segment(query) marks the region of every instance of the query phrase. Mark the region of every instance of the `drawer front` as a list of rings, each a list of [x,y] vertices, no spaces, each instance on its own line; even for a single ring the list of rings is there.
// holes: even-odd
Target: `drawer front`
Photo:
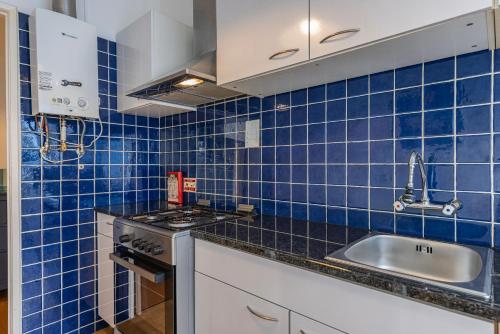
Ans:
[[[115,218],[115,217],[99,213],[97,213],[96,222],[97,220],[97,232],[108,237],[112,238],[113,236],[113,222]]]
[[[293,312],[290,312],[290,327],[291,325],[290,332],[292,334],[345,334],[340,331],[308,318]]]
[[[289,334],[289,311],[286,309],[206,276],[195,272],[195,333],[200,334]]]

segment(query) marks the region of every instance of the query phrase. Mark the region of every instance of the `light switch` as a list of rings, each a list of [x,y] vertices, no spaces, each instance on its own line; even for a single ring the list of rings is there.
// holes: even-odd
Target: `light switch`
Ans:
[[[249,121],[246,121],[245,126],[245,147],[247,148],[258,147],[260,146],[260,120],[253,120]]]

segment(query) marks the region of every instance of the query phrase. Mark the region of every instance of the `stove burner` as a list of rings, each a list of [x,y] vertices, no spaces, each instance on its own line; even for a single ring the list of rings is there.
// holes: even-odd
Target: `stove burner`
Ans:
[[[177,211],[165,211],[163,212],[159,212],[158,215],[163,216],[168,216],[173,215],[177,213]]]
[[[175,228],[181,228],[190,227],[195,225],[198,223],[188,220],[179,220],[181,221],[177,221],[169,222],[168,225]]]
[[[241,217],[239,214],[226,212],[216,211],[215,209],[195,207],[186,207],[162,211],[154,211],[143,215],[131,216],[128,219],[135,222],[155,226],[161,228],[175,230],[183,230],[191,227],[204,225],[230,219]]]

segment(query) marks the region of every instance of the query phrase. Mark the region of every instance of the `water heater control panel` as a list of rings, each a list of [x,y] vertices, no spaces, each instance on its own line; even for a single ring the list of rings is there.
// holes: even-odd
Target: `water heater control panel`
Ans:
[[[31,50],[33,114],[66,115],[78,117],[93,118],[99,118],[99,107],[97,65],[97,34],[95,26],[65,15],[48,10],[38,8],[30,19],[30,28],[32,45]]]

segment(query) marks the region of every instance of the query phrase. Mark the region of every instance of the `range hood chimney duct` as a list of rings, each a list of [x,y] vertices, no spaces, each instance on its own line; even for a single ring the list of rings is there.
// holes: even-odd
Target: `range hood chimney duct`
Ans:
[[[77,17],[76,4],[76,0],[52,0],[52,10],[59,13],[75,18]]]
[[[194,40],[193,42],[194,46],[194,57],[200,56],[208,52],[216,51],[217,38],[216,23],[216,0],[193,0],[193,18]]]

